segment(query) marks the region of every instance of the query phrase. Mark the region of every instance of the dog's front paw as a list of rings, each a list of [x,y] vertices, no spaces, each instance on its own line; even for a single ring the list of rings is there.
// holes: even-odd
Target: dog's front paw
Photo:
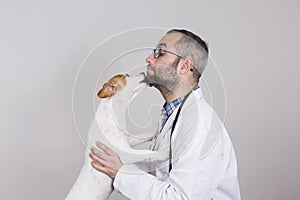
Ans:
[[[169,152],[169,150],[166,150],[162,151],[157,151],[157,156],[158,154],[157,159],[159,161],[164,161],[168,159],[169,159],[170,150]]]

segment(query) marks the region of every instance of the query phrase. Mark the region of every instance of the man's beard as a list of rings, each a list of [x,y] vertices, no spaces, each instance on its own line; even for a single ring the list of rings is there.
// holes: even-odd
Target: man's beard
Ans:
[[[154,66],[150,64],[147,67],[152,69],[154,74],[150,74],[148,73],[145,79],[146,83],[150,84],[149,85],[149,86],[153,86],[160,90],[163,93],[168,93],[174,91],[179,82],[179,78],[177,74],[177,67],[179,62],[181,58],[178,57],[171,65],[167,66]]]

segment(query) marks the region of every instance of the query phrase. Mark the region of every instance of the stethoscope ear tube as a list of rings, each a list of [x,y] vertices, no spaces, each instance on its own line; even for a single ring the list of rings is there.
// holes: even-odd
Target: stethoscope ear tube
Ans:
[[[171,141],[172,135],[176,125],[179,115],[183,106],[183,105],[188,97],[192,92],[194,90],[191,90],[184,98],[176,114],[175,118],[173,122],[171,131],[170,136],[170,143],[169,148],[170,146],[169,150],[170,148],[169,153],[169,172],[171,171],[172,167],[172,152]]]

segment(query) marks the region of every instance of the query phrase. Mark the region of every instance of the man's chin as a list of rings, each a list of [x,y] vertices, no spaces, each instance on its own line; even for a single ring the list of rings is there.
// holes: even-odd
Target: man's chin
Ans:
[[[152,87],[156,84],[151,81],[147,79],[147,78],[146,76],[145,81],[145,82],[148,87]]]
[[[148,72],[145,78],[145,81],[147,85],[147,86],[152,87],[153,87],[154,84],[153,83],[151,75],[150,76]]]

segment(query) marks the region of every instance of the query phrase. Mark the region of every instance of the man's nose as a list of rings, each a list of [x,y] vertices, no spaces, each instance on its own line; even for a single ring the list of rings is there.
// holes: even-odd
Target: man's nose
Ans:
[[[154,53],[152,53],[146,58],[146,62],[150,64],[153,64],[155,59],[154,58]]]

